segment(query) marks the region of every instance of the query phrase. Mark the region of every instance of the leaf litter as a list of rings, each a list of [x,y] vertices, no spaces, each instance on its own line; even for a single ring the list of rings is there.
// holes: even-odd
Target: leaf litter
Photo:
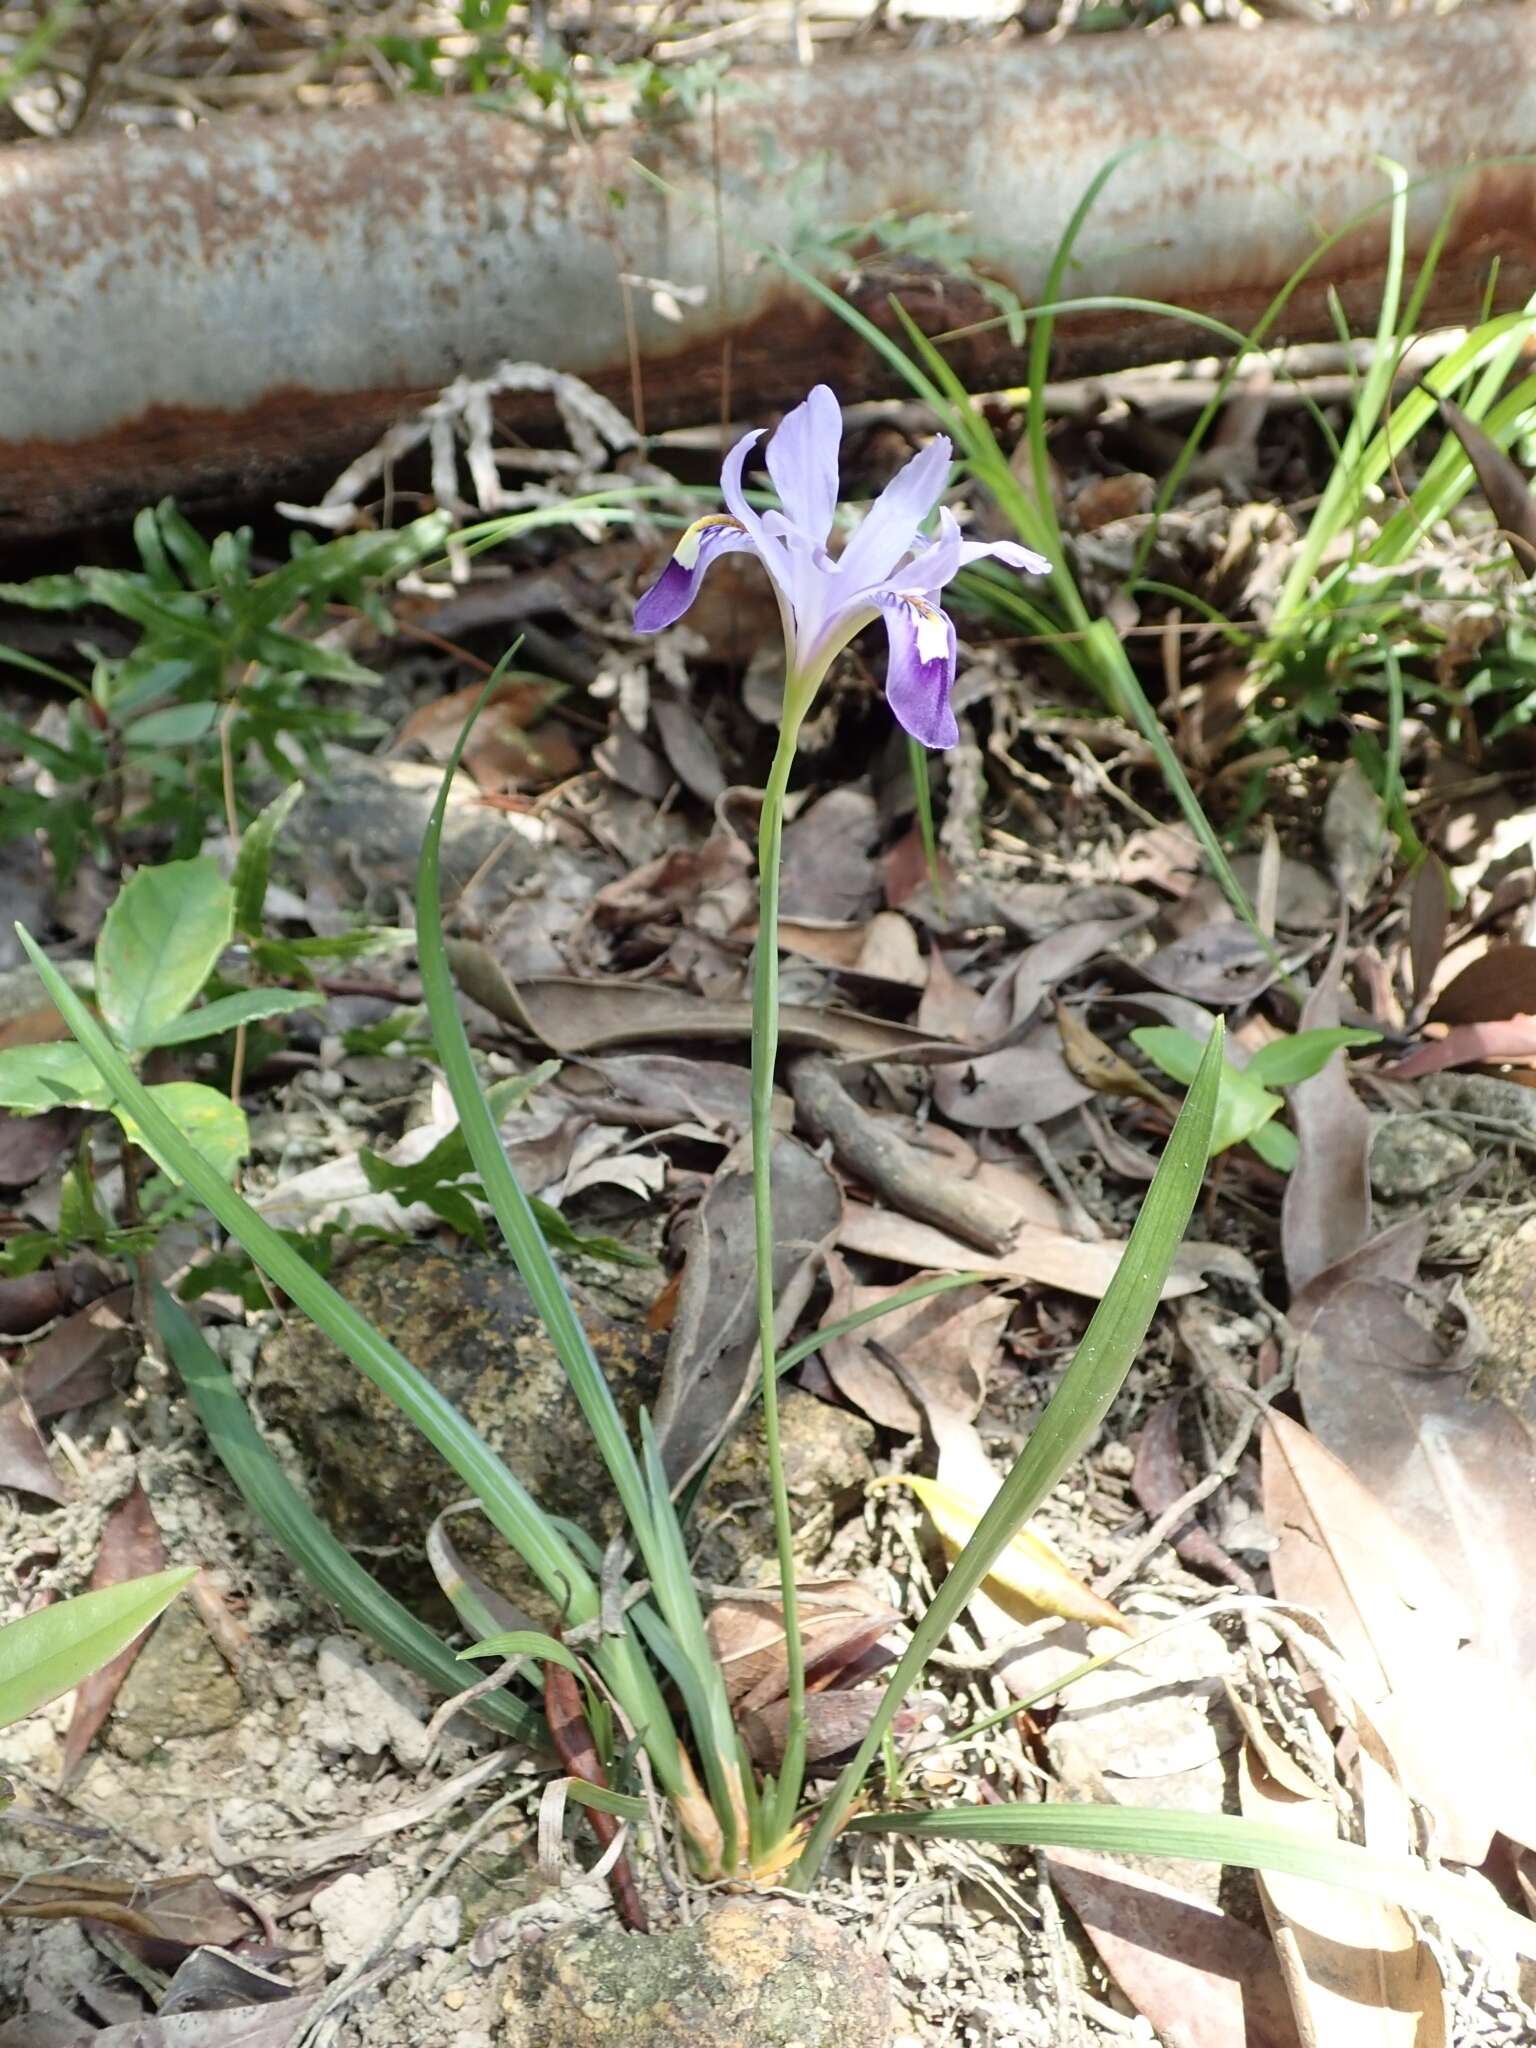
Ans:
[[[910,1276],[981,1276],[820,1346],[785,1391],[868,1429],[876,1486],[844,1470],[807,1511],[823,1546],[803,1582],[816,1754],[844,1751],[866,1726],[875,1673],[1027,1430],[1109,1278],[1179,1090],[1130,1035],[1145,1020],[1196,1035],[1223,1011],[1239,1053],[1300,1030],[1367,1023],[1385,1038],[1282,1090],[1297,1164],[1275,1174],[1237,1143],[1213,1182],[1166,1299],[1206,1310],[1219,1371],[1165,1311],[1099,1442],[958,1629],[900,1737],[920,1789],[955,1796],[1155,1797],[1194,1811],[1256,1810],[1406,1848],[1418,1812],[1450,1860],[1481,1862],[1500,1832],[1524,1844],[1532,1642],[1520,1577],[1535,1532],[1528,1424],[1484,1389],[1477,1322],[1457,1284],[1500,1230],[1493,1200],[1467,1190],[1460,1239],[1446,1212],[1375,1224],[1369,1183],[1373,1117],[1436,1067],[1531,1055],[1520,903],[1480,878],[1452,798],[1414,814],[1442,849],[1409,871],[1396,816],[1359,760],[1277,775],[1267,849],[1241,868],[1266,938],[1227,914],[1180,826],[1127,821],[1150,797],[1139,745],[1101,711],[1071,736],[1093,765],[1008,700],[1027,686],[991,648],[951,775],[937,892],[898,775],[862,744],[858,682],[807,747],[799,806],[786,833],[784,1067],[777,1101],[782,1341],[888,1299]],[[749,836],[768,690],[735,688],[763,620],[746,605],[640,668],[607,606],[623,562],[606,547],[523,565],[426,613],[445,631],[563,610],[602,688],[558,694],[534,667],[503,685],[470,762],[466,804],[513,849],[465,871],[454,962],[480,1053],[497,1079],[563,1060],[504,1131],[518,1173],[589,1231],[633,1243],[650,1266],[572,1269],[667,1351],[651,1401],[674,1481],[752,1425],[751,1243],[742,1150],[756,898]],[[12,1455],[82,1479],[81,1535],[6,1470],[1,1531],[20,1588],[71,1586],[127,1539],[98,1501],[141,1465],[173,1556],[211,1552],[250,1609],[252,1658],[291,1690],[241,1707],[229,1736],[165,1738],[209,1775],[209,1834],[220,1866],[269,1884],[305,1948],[309,1852],[421,1873],[458,1802],[483,1798],[462,1715],[423,1765],[426,1702],[401,1691],[371,1725],[332,1694],[385,1686],[386,1669],[293,1651],[321,1626],[183,1445],[114,1305],[91,1309],[59,1287],[16,1302],[18,1335],[66,1317],[13,1372],[33,1411]],[[1417,1927],[1391,1912],[1346,1923],[1295,1883],[1181,1889],[1162,1874],[1054,1851],[1047,1867],[1127,2003],[1174,2043],[1434,2040],[1444,1991]],[[408,1172],[450,1132],[419,1052],[348,1053],[335,1034],[376,1029],[420,999],[399,964],[292,1032],[296,1061],[255,1084],[270,1113],[253,1161],[253,1192],[294,1228],[325,1222],[342,1262],[370,1229],[461,1246],[451,1213],[374,1187],[362,1154]],[[920,1920],[889,1938],[934,2039],[961,2023],[963,1961],[990,1943],[985,1995],[1060,2013],[1062,1981],[1110,1990],[1067,1938],[1005,1936],[1020,1870],[983,1858],[952,1866],[913,1846],[911,1872],[945,1900],[947,1950],[924,1970]],[[711,1588],[710,1608],[754,1754],[770,1768],[782,1735],[782,1624],[764,1584]],[[161,1860],[195,1809],[146,1795],[110,1708],[85,1700],[79,1810],[131,1831],[135,1800]],[[398,746],[437,759],[475,685],[451,655],[390,674]],[[22,1222],[42,1222],[77,1133],[60,1121],[4,1120],[5,1198]],[[284,903],[295,932],[313,937],[377,882],[356,847],[310,844]],[[1224,672],[1196,645],[1207,723],[1175,721],[1218,809]],[[1348,1677],[1328,1687],[1266,1607],[1271,1592],[1321,1612]],[[402,1952],[371,2010],[411,2039],[442,2018]],[[390,1543],[491,1598],[495,1572],[478,1550],[399,1528]],[[1076,497],[1101,552],[1140,517],[1140,465],[1123,493]],[[261,1335],[220,1295],[220,1339],[261,1386]],[[1262,1589],[1237,1630],[1206,1614],[1214,1577]],[[1529,1201],[1525,1149],[1511,1141],[1490,1171],[1511,1202]],[[1279,1717],[1261,1738],[1228,1699],[1240,1675]],[[1215,507],[1257,605],[1268,572]],[[891,1899],[881,1867],[860,1848],[850,1895]],[[1136,1546],[1204,1480],[1216,1484],[1141,1557]],[[1023,1704],[984,1738],[951,1739],[1009,1697]],[[453,1943],[455,1985],[475,2012],[481,1978]],[[1113,1661],[1054,1696],[1048,1687],[1090,1653]],[[60,1762],[64,1722],[41,1731],[33,1762]],[[508,1864],[526,1844],[515,1817],[495,1839]]]

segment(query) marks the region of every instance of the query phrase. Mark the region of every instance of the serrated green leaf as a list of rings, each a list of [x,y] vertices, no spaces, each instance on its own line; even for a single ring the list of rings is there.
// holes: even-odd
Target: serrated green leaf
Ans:
[[[108,913],[96,948],[96,996],[107,1026],[129,1053],[153,1043],[168,1023],[191,1005],[228,943],[233,929],[233,892],[211,859],[200,858],[139,870],[120,893]]]
[[[147,1040],[146,1049],[192,1042],[225,1033],[241,1025],[319,1005],[325,1000],[319,992],[265,988],[253,988],[222,997],[177,1017]]]
[[[195,1082],[173,1082],[152,1087],[146,1091],[158,1110],[171,1119],[187,1144],[226,1181],[232,1181],[237,1167],[250,1150],[247,1120],[239,1106],[217,1090]],[[180,1182],[183,1176],[141,1128],[133,1114],[120,1103],[112,1107],[127,1136],[150,1156],[172,1179]]]
[[[106,1106],[107,1090],[82,1047],[73,1043],[54,1043],[0,1050],[0,1106],[29,1115],[71,1104],[97,1108]]]
[[[196,1567],[182,1567],[92,1591],[36,1611],[0,1629],[0,1727],[8,1726],[68,1691],[129,1646],[196,1574]]]
[[[251,938],[261,935],[263,912],[272,858],[278,836],[304,791],[303,781],[295,780],[258,815],[243,836],[233,875],[235,929]]]

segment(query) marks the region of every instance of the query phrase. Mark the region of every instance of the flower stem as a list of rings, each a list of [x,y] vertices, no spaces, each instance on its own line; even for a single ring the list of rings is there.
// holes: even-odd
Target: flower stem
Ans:
[[[788,1715],[783,1760],[774,1796],[773,1837],[782,1838],[792,1826],[804,1782],[806,1735],[804,1656],[799,1632],[790,1506],[783,1467],[775,1360],[775,1242],[771,1183],[772,1101],[778,1039],[778,900],[784,797],[795,754],[800,718],[796,713],[796,691],[793,678],[786,689],[784,719],[763,799],[759,838],[759,911],[753,1003],[751,1091],[751,1127],[758,1317],[764,1433],[780,1580],[786,1663]]]

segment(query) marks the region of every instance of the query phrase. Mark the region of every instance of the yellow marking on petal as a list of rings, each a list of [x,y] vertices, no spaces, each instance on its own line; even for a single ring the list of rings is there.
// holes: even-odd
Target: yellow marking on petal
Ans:
[[[903,593],[903,600],[915,616],[915,630],[918,659],[925,665],[948,660],[948,632],[943,613],[927,599],[910,593]]]
[[[722,526],[745,532],[741,522],[729,514],[710,514],[702,517],[687,528],[680,538],[674,551],[673,559],[687,571],[696,566],[705,529]]]

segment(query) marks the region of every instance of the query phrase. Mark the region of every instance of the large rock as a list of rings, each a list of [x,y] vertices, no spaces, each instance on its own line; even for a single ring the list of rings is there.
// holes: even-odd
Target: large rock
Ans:
[[[786,1900],[728,1899],[690,1926],[641,1938],[611,1926],[560,1935],[528,1947],[517,1960],[504,2000],[506,2048],[888,2048],[895,2022],[894,1998],[885,1966],[872,1949],[830,1920]]]
[[[454,1403],[548,1512],[576,1521],[601,1542],[619,1527],[612,1486],[562,1367],[515,1269],[492,1254],[414,1247],[370,1249],[335,1276],[341,1293]],[[255,1380],[258,1410],[292,1439],[309,1474],[316,1509],[344,1543],[404,1552],[376,1560],[380,1575],[419,1590],[425,1584],[422,1543],[434,1516],[466,1495],[464,1485],[388,1398],[307,1321],[297,1315],[265,1345]],[[794,1389],[781,1394],[782,1435],[800,1553],[808,1569],[826,1548],[839,1506],[854,1498],[871,1472],[872,1425]],[[759,1417],[749,1416],[723,1452],[695,1511],[700,1578],[725,1583],[757,1581],[775,1555]],[[640,1408],[655,1406],[665,1343],[638,1323],[618,1322],[579,1304],[586,1329],[633,1440]],[[478,1571],[515,1599],[552,1619],[502,1540],[476,1517],[453,1522],[452,1539]]]
[[[131,1761],[143,1761],[168,1741],[200,1737],[235,1724],[246,1710],[243,1691],[189,1600],[180,1598],[167,1609],[131,1667],[116,1699],[106,1738],[111,1749]]]

